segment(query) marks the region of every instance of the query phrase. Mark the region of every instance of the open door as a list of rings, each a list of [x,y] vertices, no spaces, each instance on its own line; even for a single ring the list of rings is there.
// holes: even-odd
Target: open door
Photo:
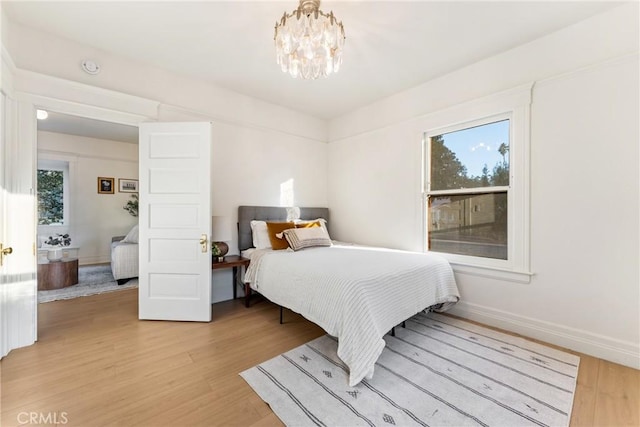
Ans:
[[[37,299],[35,243],[35,192],[34,188],[32,145],[33,136],[30,132],[29,121],[35,126],[35,111],[31,106],[18,103],[0,91],[0,359],[13,349],[33,344],[37,336]]]
[[[139,162],[140,199],[139,204],[139,319],[157,320],[200,321],[211,321],[211,259],[209,237],[211,233],[210,168],[211,123],[191,122],[186,123],[144,123],[140,125]]]

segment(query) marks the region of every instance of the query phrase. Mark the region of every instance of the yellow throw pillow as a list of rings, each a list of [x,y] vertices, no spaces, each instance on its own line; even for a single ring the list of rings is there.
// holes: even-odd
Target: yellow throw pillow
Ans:
[[[295,224],[292,222],[267,222],[267,228],[271,245],[273,250],[283,250],[288,248],[289,244],[284,237],[280,238],[276,235],[281,233],[287,229],[295,228]]]
[[[312,221],[308,222],[303,222],[297,223],[295,224],[295,228],[305,228],[320,227],[322,226],[320,222],[321,221]]]

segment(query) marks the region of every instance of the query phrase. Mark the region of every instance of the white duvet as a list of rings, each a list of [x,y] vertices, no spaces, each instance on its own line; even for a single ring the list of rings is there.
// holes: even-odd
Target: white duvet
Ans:
[[[460,298],[451,267],[443,257],[429,253],[418,253],[357,246],[335,245],[330,247],[311,248],[295,252],[288,250],[258,250],[252,255],[250,265],[245,276],[251,287],[273,302],[299,313],[322,328],[329,334],[338,338],[338,356],[350,369],[349,385],[354,386],[364,378],[373,377],[374,366],[385,345],[383,337],[393,327],[417,313],[436,304],[444,304],[439,310],[445,310]]]

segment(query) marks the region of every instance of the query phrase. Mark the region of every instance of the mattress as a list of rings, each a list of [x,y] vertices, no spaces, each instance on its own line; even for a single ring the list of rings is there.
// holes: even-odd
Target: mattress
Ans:
[[[447,260],[437,254],[410,252],[378,248],[336,244],[330,247],[310,248],[295,252],[290,250],[255,250],[251,255],[251,262],[244,279],[251,287],[273,302],[299,313],[322,328],[329,334],[338,338],[338,355],[350,370],[349,384],[353,386],[363,379],[372,377],[376,361],[385,345],[383,337],[390,329],[419,312],[431,308],[442,311],[459,300],[459,294],[451,267]]]

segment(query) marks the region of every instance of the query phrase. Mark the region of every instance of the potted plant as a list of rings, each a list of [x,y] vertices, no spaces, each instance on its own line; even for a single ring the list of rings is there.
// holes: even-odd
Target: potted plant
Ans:
[[[138,208],[139,202],[138,195],[137,193],[135,194],[131,194],[130,198],[127,202],[123,208],[125,210],[131,215],[135,217],[138,217]]]
[[[54,237],[49,235],[48,239],[43,243],[52,248],[47,251],[47,259],[51,262],[59,261],[63,256],[62,250],[61,248],[65,246],[70,246],[71,242],[71,239],[68,233],[63,234],[58,234]]]
[[[49,236],[47,240],[44,243],[50,246],[70,246],[71,240],[70,235],[66,233],[64,234],[56,234],[56,237]]]

